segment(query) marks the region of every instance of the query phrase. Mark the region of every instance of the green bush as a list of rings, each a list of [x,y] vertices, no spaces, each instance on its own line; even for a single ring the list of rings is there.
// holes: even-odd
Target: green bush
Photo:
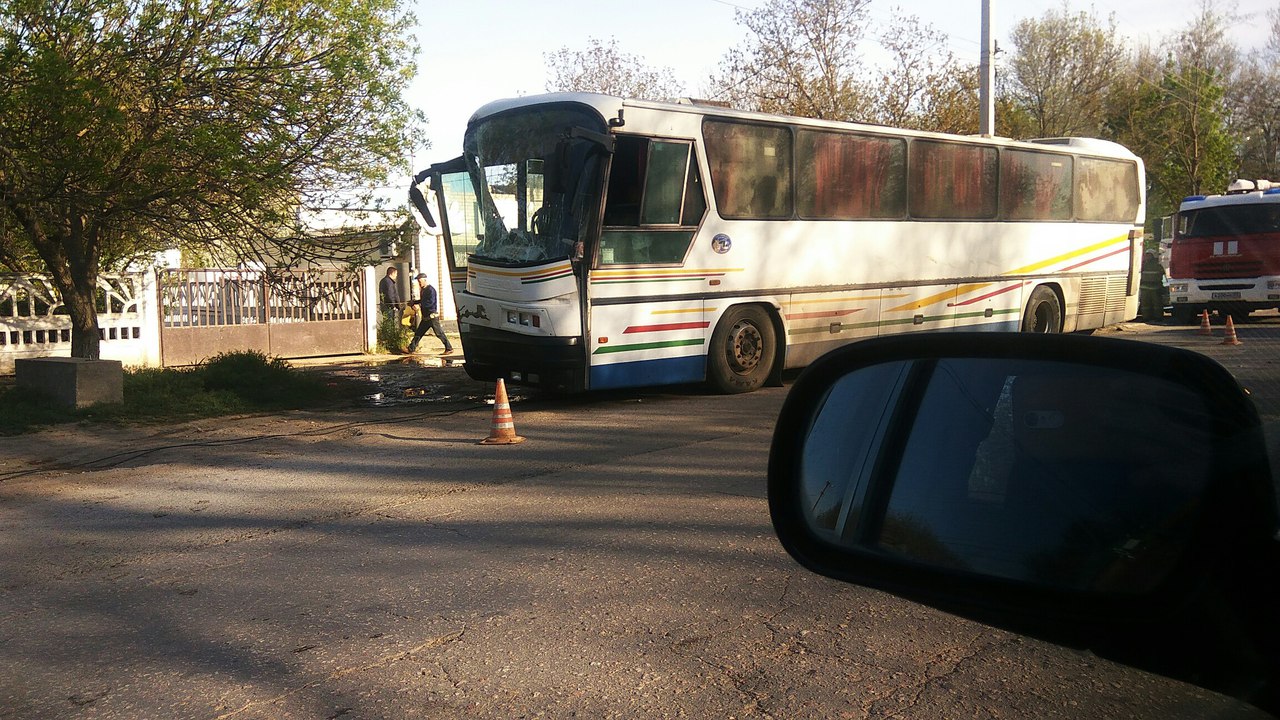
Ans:
[[[147,368],[126,370],[123,380],[124,403],[116,405],[101,405],[77,411],[51,404],[44,395],[13,387],[0,388],[0,435],[20,434],[47,425],[85,420],[132,422],[167,422],[250,412],[310,407],[332,401],[337,393],[321,377],[297,370],[284,360],[253,351],[222,353],[193,368]]]
[[[253,405],[268,407],[301,407],[313,404],[324,395],[324,385],[317,379],[296,371],[285,359],[269,356],[257,351],[222,352],[204,361],[197,369],[204,387],[207,391],[226,391]]]
[[[399,313],[394,314],[380,313],[377,329],[378,346],[383,353],[397,353],[406,348],[412,338],[413,329],[399,321]]]

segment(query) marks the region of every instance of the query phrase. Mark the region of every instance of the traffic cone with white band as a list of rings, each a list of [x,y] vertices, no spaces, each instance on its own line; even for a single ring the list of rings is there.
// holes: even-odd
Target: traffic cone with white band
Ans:
[[[503,378],[498,378],[496,384],[494,406],[490,435],[478,444],[494,445],[499,444],[515,444],[523,442],[526,438],[516,435],[513,418]]]
[[[1228,314],[1226,322],[1225,335],[1222,345],[1241,345],[1241,343],[1237,336],[1232,317]]]
[[[1201,318],[1201,324],[1198,333],[1199,335],[1208,336],[1212,335],[1212,330],[1210,324],[1209,315],[1207,309],[1202,311]]]

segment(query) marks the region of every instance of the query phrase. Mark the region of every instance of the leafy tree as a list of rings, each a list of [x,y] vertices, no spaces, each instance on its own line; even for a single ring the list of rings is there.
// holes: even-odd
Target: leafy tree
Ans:
[[[684,94],[683,85],[675,78],[674,71],[669,67],[654,68],[649,66],[642,57],[621,51],[615,38],[610,38],[607,45],[597,38],[589,38],[587,48],[577,51],[564,46],[554,53],[544,53],[549,75],[545,89],[550,92],[594,92],[624,97],[658,100],[671,100]]]
[[[62,295],[72,322],[72,355],[87,358],[99,357],[95,296],[97,274],[169,247],[217,248],[220,253],[270,262],[308,252],[297,228],[299,208],[340,204],[339,190],[381,181],[405,153],[417,115],[400,98],[412,74],[411,19],[400,0],[282,0],[248,4],[235,0],[10,0],[0,4],[0,262],[12,269],[43,266]]]
[[[1180,39],[1173,44],[1174,49],[1163,62],[1150,50],[1141,50],[1111,95],[1111,107],[1107,134],[1128,147],[1145,160],[1148,185],[1148,217],[1159,217],[1175,210],[1181,197],[1206,192],[1221,192],[1233,175],[1237,140],[1228,129],[1229,110],[1223,70],[1197,65],[1206,56],[1198,53],[1179,54],[1183,43]],[[1182,33],[1195,32],[1203,20],[1197,17]]]
[[[747,40],[727,54],[721,63],[719,72],[710,79],[710,95],[740,108],[834,120],[859,120],[867,115],[865,83],[858,47],[864,35],[869,0],[770,0],[767,4],[753,11],[736,10],[736,21],[750,31]]]
[[[1049,10],[1039,19],[1026,18],[1018,22],[1012,33],[1013,54],[1008,64],[1008,78],[1004,85],[1005,97],[1024,112],[1031,123],[1030,134],[1039,137],[1098,135],[1106,119],[1106,97],[1124,65],[1125,51],[1112,16],[1105,26],[1094,13],[1070,12],[1065,5],[1061,10]]]

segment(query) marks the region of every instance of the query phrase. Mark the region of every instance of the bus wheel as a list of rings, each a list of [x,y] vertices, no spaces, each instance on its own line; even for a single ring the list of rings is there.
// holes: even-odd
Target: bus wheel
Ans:
[[[708,358],[708,380],[717,391],[728,394],[754,391],[764,384],[772,367],[776,354],[776,345],[774,327],[767,313],[758,306],[747,305],[730,309],[720,321],[712,335]]]
[[[1062,326],[1062,309],[1057,294],[1047,286],[1038,286],[1033,291],[1028,302],[1022,325],[1022,332],[1049,334],[1055,334],[1061,332]]]

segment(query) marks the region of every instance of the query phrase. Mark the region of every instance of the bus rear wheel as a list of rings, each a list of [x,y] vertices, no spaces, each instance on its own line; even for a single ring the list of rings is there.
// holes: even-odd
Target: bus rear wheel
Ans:
[[[1025,311],[1022,323],[1022,332],[1047,334],[1055,334],[1062,331],[1062,311],[1061,304],[1057,295],[1052,289],[1045,286],[1038,286],[1032,292]]]
[[[713,388],[722,393],[728,394],[749,392],[760,388],[766,380],[776,358],[776,341],[773,323],[766,312],[758,306],[732,307],[721,319],[712,335],[708,356],[708,379]]]

